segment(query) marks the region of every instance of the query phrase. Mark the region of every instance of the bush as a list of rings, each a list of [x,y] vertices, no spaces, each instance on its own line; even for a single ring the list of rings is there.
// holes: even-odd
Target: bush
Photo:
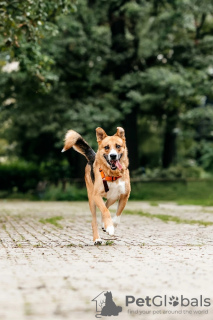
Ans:
[[[59,186],[50,185],[49,188],[48,186],[44,194],[41,199],[43,200],[62,201],[81,201],[88,200],[86,187],[85,186],[81,187],[76,185],[75,183],[74,185],[68,184],[67,183],[66,188],[64,191],[62,184],[57,185]]]
[[[21,161],[13,161],[15,162],[3,163],[0,164],[0,190],[12,191],[17,192],[21,192],[36,191],[38,184],[42,182],[47,182],[56,184],[66,178],[70,176],[70,166],[66,161],[59,163],[52,162],[42,163],[39,165],[33,163]]]
[[[149,168],[145,170],[144,169],[140,169],[136,171],[133,173],[133,177],[135,176],[140,177],[144,179],[187,179],[192,178],[197,179],[208,178],[212,177],[211,173],[207,173],[203,168],[196,165],[192,162],[192,163],[188,162],[187,164],[181,165],[172,166],[167,169],[157,168],[153,169],[149,169]]]
[[[35,189],[38,183],[41,178],[41,174],[40,169],[36,165],[31,163],[23,162],[18,161],[18,162],[0,164],[0,190],[16,191],[25,192],[31,189]]]

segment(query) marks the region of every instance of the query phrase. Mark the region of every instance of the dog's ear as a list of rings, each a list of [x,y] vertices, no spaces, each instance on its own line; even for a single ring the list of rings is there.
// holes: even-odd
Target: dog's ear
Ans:
[[[96,132],[97,142],[100,143],[106,136],[107,138],[107,135],[103,129],[99,127],[97,129],[96,127]]]
[[[119,136],[121,139],[125,140],[125,132],[123,128],[121,127],[117,127],[117,131],[115,135],[115,136]]]

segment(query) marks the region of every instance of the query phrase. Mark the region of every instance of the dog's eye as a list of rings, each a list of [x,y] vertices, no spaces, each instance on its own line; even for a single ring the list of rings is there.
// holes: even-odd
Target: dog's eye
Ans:
[[[109,146],[105,146],[104,148],[105,150],[109,150]]]
[[[116,145],[116,148],[119,149],[122,147],[120,145]]]

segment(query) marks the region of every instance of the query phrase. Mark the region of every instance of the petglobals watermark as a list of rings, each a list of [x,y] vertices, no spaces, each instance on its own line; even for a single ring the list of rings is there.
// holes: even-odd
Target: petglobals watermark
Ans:
[[[168,315],[182,315],[186,316],[187,314],[199,316],[208,314],[208,309],[211,305],[210,298],[205,297],[202,295],[195,297],[190,298],[185,295],[176,296],[172,295],[156,295],[152,297],[148,296],[140,297],[139,298],[132,295],[127,295],[125,298],[125,305],[127,308],[127,313],[132,316],[141,315],[157,315],[161,314]]]
[[[149,296],[136,298],[135,296],[131,295],[127,295],[125,299],[125,303],[126,307],[132,306],[135,305],[138,307],[166,307],[170,306],[175,307],[179,305],[179,306],[184,307],[210,307],[211,303],[210,298],[207,298],[202,295],[198,297],[190,298],[183,295],[179,296],[181,297],[176,296],[160,295],[156,295],[152,297]]]
[[[91,300],[95,303],[96,318],[116,316],[119,316],[121,313],[126,312],[130,315],[145,315],[170,314],[185,314],[194,314],[200,315],[208,313],[208,309],[211,305],[211,299],[202,295],[202,294],[196,297],[190,297],[183,294],[179,295],[155,295],[153,296],[145,295],[142,297],[137,297],[133,295],[127,295],[123,297],[123,303],[117,304],[112,295],[112,291],[103,291]]]

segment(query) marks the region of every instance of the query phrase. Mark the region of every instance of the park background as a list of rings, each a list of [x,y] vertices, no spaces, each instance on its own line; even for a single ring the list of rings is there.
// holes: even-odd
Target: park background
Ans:
[[[86,160],[73,150],[61,153],[64,135],[68,129],[76,130],[96,150],[95,128],[99,126],[104,128],[108,135],[115,134],[117,125],[125,128],[130,161],[130,167],[132,182],[131,200],[168,201],[175,201],[180,204],[192,204],[213,205],[213,21],[213,5],[211,0],[197,1],[185,0],[181,1],[157,0],[150,1],[140,0],[136,1],[116,0],[107,1],[81,0],[77,2],[64,0],[58,1],[42,1],[13,1],[1,3],[0,18],[0,88],[0,198],[39,200],[87,200],[87,195],[83,180]]]

